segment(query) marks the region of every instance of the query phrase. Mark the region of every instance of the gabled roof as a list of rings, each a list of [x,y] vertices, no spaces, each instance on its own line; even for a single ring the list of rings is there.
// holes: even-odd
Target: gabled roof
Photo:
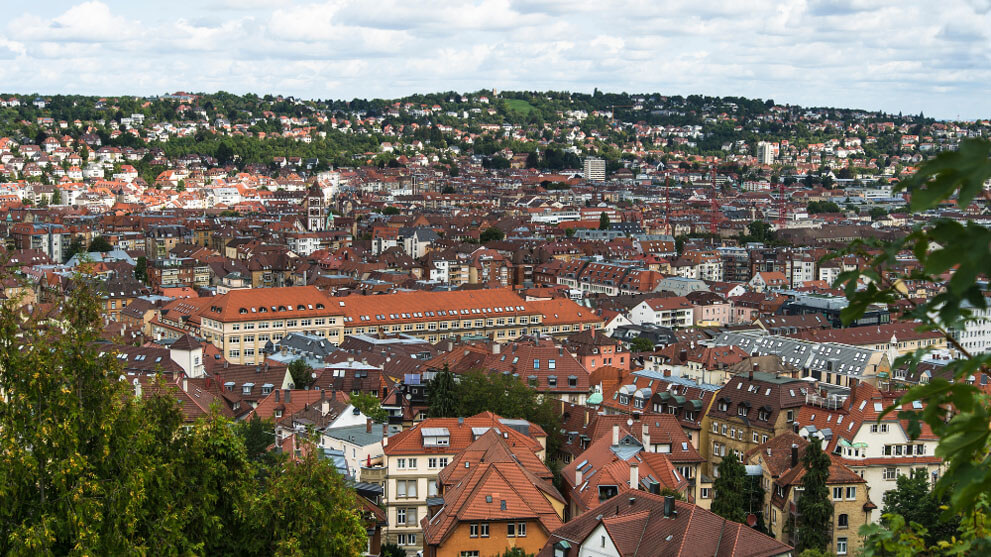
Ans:
[[[688,502],[674,501],[674,516],[664,516],[664,497],[643,492],[621,494],[602,503],[553,532],[538,557],[552,557],[562,541],[567,542],[566,557],[577,557],[580,547],[601,524],[623,557],[712,557],[768,557],[787,554],[793,551],[791,547],[742,524],[730,521]]]

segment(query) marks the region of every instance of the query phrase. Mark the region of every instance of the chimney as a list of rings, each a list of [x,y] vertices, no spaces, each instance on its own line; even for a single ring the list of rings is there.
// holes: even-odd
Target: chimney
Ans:
[[[615,423],[612,427],[612,441],[611,445],[616,447],[619,443],[619,425]]]
[[[791,444],[791,468],[797,467],[799,458],[798,457],[798,446],[795,444]]]
[[[758,362],[754,361],[750,370],[749,375],[749,380],[752,382],[754,379],[754,375],[757,370],[758,372]]]
[[[642,426],[642,442],[644,446],[644,450],[648,452],[652,452],[650,440],[649,427],[647,423],[643,421]]]
[[[675,505],[675,498],[672,496],[664,496],[664,505],[663,510],[665,518],[673,518],[676,516]]]
[[[133,379],[133,384],[135,396],[136,399],[142,399],[142,386],[138,378]],[[185,384],[185,378],[184,381]]]
[[[186,376],[183,376],[182,381],[182,388],[183,392],[188,392],[188,380]]]
[[[323,399],[321,403],[321,415],[324,416],[328,415],[330,411],[330,401],[326,399]]]
[[[500,354],[501,350],[501,345],[498,343],[493,343],[491,349],[493,355],[497,355]]]
[[[276,389],[275,392],[275,402],[280,402],[280,390]]]
[[[687,350],[683,349],[679,352],[679,359],[683,362],[687,361]]]
[[[284,402],[288,404],[289,403],[291,402],[291,390],[287,389],[286,388],[284,395]]]
[[[372,431],[372,427],[373,421],[369,418],[367,419],[366,420],[366,433],[371,433]]]
[[[580,469],[576,468],[575,475],[575,487],[579,487],[582,483],[583,477],[583,473]]]
[[[634,489],[639,489],[639,468],[638,464],[630,464],[630,488],[636,490]]]

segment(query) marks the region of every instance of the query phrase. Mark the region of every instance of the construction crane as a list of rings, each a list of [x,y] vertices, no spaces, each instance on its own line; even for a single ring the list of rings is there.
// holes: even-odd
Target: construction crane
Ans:
[[[784,181],[775,179],[772,175],[772,180],[777,180],[778,200],[778,213],[776,223],[779,230],[783,228],[787,221],[787,207]],[[772,184],[772,188],[773,190],[776,184]]]
[[[718,195],[718,191],[716,187],[716,169],[714,164],[711,168],[711,187],[712,191],[710,201],[710,220],[709,224],[710,232],[714,238],[718,233],[718,220],[721,210],[720,206],[717,200]]]

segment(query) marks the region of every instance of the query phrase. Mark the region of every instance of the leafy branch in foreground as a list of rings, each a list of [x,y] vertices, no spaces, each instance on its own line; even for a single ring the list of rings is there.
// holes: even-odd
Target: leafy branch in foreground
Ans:
[[[900,304],[908,307],[903,316],[919,321],[919,329],[938,331],[958,356],[947,363],[945,376],[907,390],[894,405],[884,410],[884,415],[896,412],[899,419],[906,420],[912,440],[919,436],[925,423],[940,439],[935,454],[944,460],[946,470],[933,488],[937,496],[948,496],[948,513],[963,515],[960,541],[939,551],[986,552],[991,549],[985,528],[976,526],[986,520],[988,496],[991,491],[991,429],[991,402],[969,379],[973,376],[991,371],[991,354],[972,354],[961,343],[955,334],[978,317],[975,312],[989,308],[987,293],[978,282],[978,278],[991,276],[991,230],[972,221],[962,223],[947,217],[935,217],[920,225],[904,238],[888,242],[860,239],[830,258],[853,254],[867,262],[863,267],[839,274],[834,286],[842,287],[850,303],[840,316],[847,325],[862,316],[870,306]],[[898,185],[897,190],[910,193],[909,207],[914,213],[931,211],[955,199],[957,207],[965,210],[983,191],[983,185],[991,176],[991,141],[972,139],[961,142],[959,151],[945,152],[923,164],[915,175]],[[888,533],[881,535],[875,527],[867,528],[878,549],[904,541],[903,548],[916,548],[914,539],[925,535],[925,530],[890,518]],[[914,371],[932,348],[928,347],[898,358],[892,365]],[[911,298],[908,285],[925,284],[940,292],[924,301]],[[899,410],[915,400],[925,404],[921,410]]]

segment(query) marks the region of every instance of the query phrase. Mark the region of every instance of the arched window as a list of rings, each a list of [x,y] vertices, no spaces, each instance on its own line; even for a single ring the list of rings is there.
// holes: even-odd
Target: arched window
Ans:
[[[838,522],[838,528],[849,528],[848,515],[846,514],[839,514],[837,518]]]

